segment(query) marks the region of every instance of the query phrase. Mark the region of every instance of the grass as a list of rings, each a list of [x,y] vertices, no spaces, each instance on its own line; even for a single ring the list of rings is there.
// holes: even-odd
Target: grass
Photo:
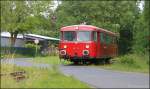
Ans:
[[[12,53],[14,54],[1,54],[1,58],[6,58],[4,59],[11,58],[27,58],[32,56],[29,56],[21,54],[16,54]]]
[[[128,54],[128,55],[117,57],[112,60],[116,60],[116,62],[112,64],[100,65],[92,65],[90,66],[105,68],[103,69],[117,70],[121,71],[134,72],[145,73],[149,73],[149,59],[148,55],[142,55],[132,54]],[[46,57],[35,57],[33,60],[33,62],[43,63],[54,64],[54,65],[61,64],[69,64],[72,62],[63,61],[62,59],[61,63],[58,56],[48,56]]]
[[[142,55],[132,54],[128,54],[128,55],[117,57],[113,59],[117,61],[116,62],[112,64],[108,65],[101,66],[102,68],[114,70],[126,71],[131,72],[136,72],[145,73],[149,73],[149,59],[148,55]]]
[[[72,62],[61,60],[60,61],[59,56],[48,56],[44,57],[38,56],[40,57],[36,57],[31,61],[38,63],[46,63],[55,65],[62,64],[70,64]]]
[[[28,67],[24,68],[22,67],[18,67],[11,65],[5,64],[4,66],[2,63],[1,68],[1,73],[7,73],[7,74],[14,71],[25,70],[27,73],[27,79],[17,82],[11,77],[7,75],[8,76],[2,76],[1,79],[1,87],[4,88],[89,88],[89,86],[77,80],[72,76],[65,76],[59,72],[59,71],[56,66],[59,64],[70,64],[70,62],[64,61],[62,59],[61,63],[58,56],[50,56],[42,57],[38,56],[40,57],[36,57],[32,60],[30,60],[28,61],[39,63],[44,63],[56,65],[53,68],[49,69],[29,68]],[[116,62],[112,64],[103,65],[99,65],[95,66],[94,64],[94,67],[98,67],[106,69],[124,71],[131,72],[148,73],[149,73],[149,59],[148,55],[143,55],[131,54],[127,54],[129,55],[120,56],[113,59],[114,60],[116,60]],[[91,67],[93,66],[92,64]],[[16,69],[13,69],[14,68]]]
[[[18,67],[13,65],[7,64],[2,64],[1,67],[1,73],[3,74],[7,74],[3,76],[1,76],[1,88],[89,88],[89,86],[88,85],[81,82],[77,80],[71,76],[65,76],[59,72],[56,66],[55,66],[50,69],[30,68],[32,67]],[[22,71],[22,70],[26,71],[26,78],[18,82],[12,78],[9,74],[10,73],[14,71]]]

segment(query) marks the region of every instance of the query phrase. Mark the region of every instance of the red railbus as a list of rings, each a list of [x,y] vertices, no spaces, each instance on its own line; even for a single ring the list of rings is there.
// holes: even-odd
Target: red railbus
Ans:
[[[59,43],[59,55],[60,59],[62,59],[70,61],[76,63],[80,62],[84,63],[89,62],[97,62],[103,60],[101,61],[109,62],[109,59],[113,57],[117,56],[117,49],[118,51],[116,40],[117,37],[116,34],[110,31],[90,25],[71,25],[73,26],[69,26],[63,27],[60,29],[60,31],[61,36],[60,37],[61,39]]]

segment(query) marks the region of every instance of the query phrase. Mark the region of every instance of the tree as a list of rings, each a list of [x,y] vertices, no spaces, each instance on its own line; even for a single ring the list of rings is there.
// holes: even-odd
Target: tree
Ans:
[[[54,25],[50,22],[52,22],[52,19],[51,19],[53,12],[51,7],[53,7],[53,5],[52,1],[29,1],[29,5],[31,12],[32,16],[31,16],[27,19],[27,23],[30,24],[32,31],[31,33],[43,35],[50,36],[54,36],[52,32],[55,32],[52,25]]]
[[[136,53],[138,53],[143,54],[148,53],[149,43],[150,39],[149,30],[149,17],[150,19],[149,14],[150,13],[149,10],[150,9],[149,4],[150,2],[148,1],[144,1],[144,8],[142,12],[141,12],[136,20],[136,22],[134,26],[134,45],[133,49],[135,50],[132,50]]]
[[[1,27],[2,31],[6,31],[10,32],[11,36],[11,46],[12,48],[15,43],[16,38],[18,34],[19,33],[23,33],[28,31],[32,32],[34,27],[36,30],[35,32],[41,31],[39,30],[43,29],[45,30],[49,29],[48,19],[45,19],[44,16],[47,13],[50,13],[51,1],[1,1]],[[42,22],[42,25],[38,25],[41,24]],[[44,12],[45,14],[43,14]],[[32,23],[33,22],[35,23]]]
[[[135,22],[135,20],[138,15],[138,8],[136,2],[136,1],[97,1],[62,1],[62,4],[58,7],[56,11],[57,17],[57,25],[58,29],[62,26],[72,25],[75,24],[79,24],[83,22],[87,22],[87,24],[94,25],[99,27],[104,28],[113,32],[120,33],[119,44],[120,53],[124,54],[130,51],[131,51],[133,42],[133,29]]]
[[[1,26],[2,31],[6,31],[10,32],[11,36],[11,46],[15,45],[14,44],[18,33],[22,33],[27,30],[28,30],[28,26],[29,27],[25,22],[25,21],[27,17],[27,15],[28,17],[30,13],[28,11],[29,8],[27,6],[25,1],[1,1]]]

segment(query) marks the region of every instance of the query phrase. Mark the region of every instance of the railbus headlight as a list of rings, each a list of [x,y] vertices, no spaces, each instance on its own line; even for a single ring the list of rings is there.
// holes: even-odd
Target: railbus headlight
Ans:
[[[89,55],[89,51],[87,50],[83,50],[83,53],[81,54],[85,55]]]
[[[60,55],[66,55],[66,50],[60,50]]]
[[[89,48],[89,45],[86,45],[86,48]]]
[[[64,44],[64,48],[67,48],[66,44],[65,46]]]

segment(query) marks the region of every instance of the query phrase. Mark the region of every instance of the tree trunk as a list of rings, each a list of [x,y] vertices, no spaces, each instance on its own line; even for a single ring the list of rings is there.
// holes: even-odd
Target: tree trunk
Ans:
[[[13,32],[9,33],[11,34],[11,47],[14,47],[15,46],[15,42],[18,34],[18,31]]]
[[[11,43],[10,47],[13,47],[14,43],[13,38],[13,32],[9,33],[11,34],[10,43]]]
[[[10,52],[12,55],[13,51],[13,47],[15,46],[15,42],[18,34],[17,30],[16,32],[10,32],[11,35],[10,40],[11,45],[10,46]]]

